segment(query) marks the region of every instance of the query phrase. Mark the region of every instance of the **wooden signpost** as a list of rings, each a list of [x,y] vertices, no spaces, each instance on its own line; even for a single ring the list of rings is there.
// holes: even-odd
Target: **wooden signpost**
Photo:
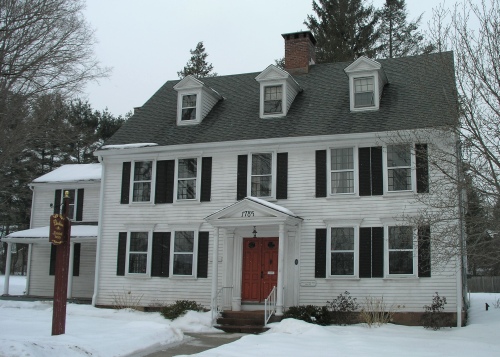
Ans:
[[[64,197],[64,205],[63,214],[55,214],[50,217],[50,224],[49,241],[56,246],[56,262],[55,269],[54,292],[52,327],[52,335],[56,335],[65,334],[66,311],[67,299],[68,276],[70,249],[71,223],[67,216],[69,204],[69,192],[65,190]]]

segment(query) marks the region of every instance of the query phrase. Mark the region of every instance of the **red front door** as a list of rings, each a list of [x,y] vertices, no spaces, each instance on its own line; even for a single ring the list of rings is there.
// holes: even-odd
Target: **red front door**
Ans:
[[[277,285],[278,263],[278,238],[243,238],[243,261],[242,284],[242,301],[262,302],[267,298],[273,287]]]

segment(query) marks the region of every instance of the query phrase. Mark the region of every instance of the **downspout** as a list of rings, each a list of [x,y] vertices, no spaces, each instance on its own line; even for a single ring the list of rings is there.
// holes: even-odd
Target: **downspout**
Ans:
[[[457,177],[458,181],[457,186],[458,191],[459,229],[459,256],[457,260],[458,265],[457,278],[456,285],[457,283],[457,305],[456,309],[457,317],[457,327],[462,327],[462,315],[464,296],[464,285],[463,281],[464,263],[464,228],[463,211],[464,207],[463,192],[463,188],[461,185],[463,181],[462,170],[461,149],[460,142],[457,138],[456,143]]]
[[[101,258],[102,224],[103,220],[104,204],[104,185],[105,169],[104,160],[102,156],[98,156],[98,159],[101,164],[102,169],[101,172],[101,179],[99,209],[98,230],[96,246],[96,256],[95,269],[94,288],[94,292],[92,298],[92,306],[96,307],[98,293],[99,281],[99,276]]]

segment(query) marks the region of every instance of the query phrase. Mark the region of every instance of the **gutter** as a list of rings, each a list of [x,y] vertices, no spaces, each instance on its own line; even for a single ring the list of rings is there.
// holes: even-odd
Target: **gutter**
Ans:
[[[98,159],[102,166],[101,177],[99,208],[98,231],[97,235],[96,252],[95,274],[94,283],[94,292],[92,297],[92,301],[91,305],[95,307],[97,302],[99,283],[99,276],[101,257],[102,228],[103,216],[104,208],[104,186],[105,166],[103,162],[103,157],[99,154]]]

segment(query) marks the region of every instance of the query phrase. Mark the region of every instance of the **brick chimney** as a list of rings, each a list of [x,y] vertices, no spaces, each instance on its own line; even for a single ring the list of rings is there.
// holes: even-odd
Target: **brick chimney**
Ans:
[[[286,34],[282,34],[285,41],[285,70],[292,74],[301,74],[309,72],[309,66],[315,63],[316,59],[315,50],[316,40],[310,31],[299,32]]]

